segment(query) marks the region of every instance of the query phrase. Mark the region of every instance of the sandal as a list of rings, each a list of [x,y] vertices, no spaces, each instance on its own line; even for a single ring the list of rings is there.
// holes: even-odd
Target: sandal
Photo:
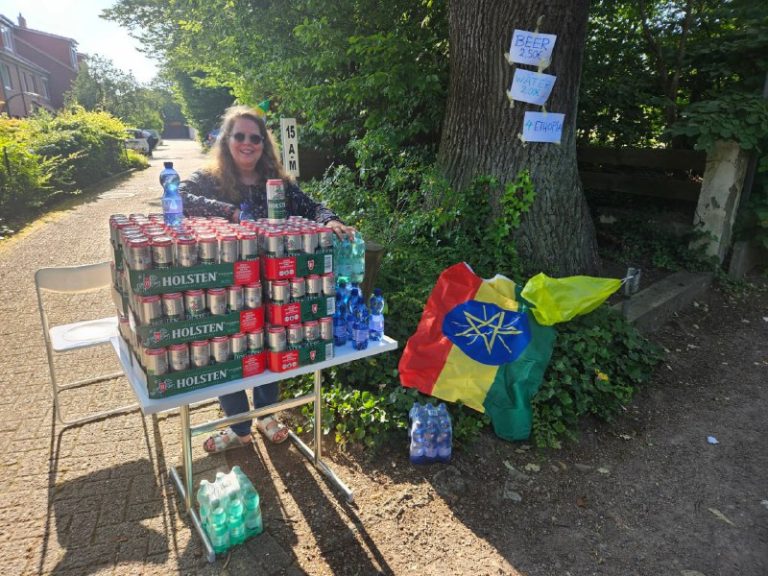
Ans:
[[[208,453],[218,453],[232,449],[243,447],[251,444],[251,440],[242,441],[238,435],[233,432],[229,427],[209,437],[203,444],[203,449]]]
[[[284,442],[289,437],[289,429],[286,427],[272,416],[270,415],[258,420],[256,426],[259,431],[273,444],[279,444]]]

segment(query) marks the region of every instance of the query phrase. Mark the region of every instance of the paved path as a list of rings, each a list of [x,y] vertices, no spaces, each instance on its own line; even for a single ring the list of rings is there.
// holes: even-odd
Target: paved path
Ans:
[[[96,262],[110,258],[108,220],[110,213],[159,212],[160,187],[157,178],[164,160],[172,160],[183,177],[205,161],[196,142],[169,141],[157,149],[150,168],[102,185],[73,207],[51,214],[0,247],[0,329],[4,344],[0,352],[0,436],[2,480],[0,495],[0,575],[23,574],[83,575],[88,574],[220,574],[222,562],[208,566],[198,540],[181,517],[166,472],[168,464],[179,462],[180,451],[176,415],[160,416],[156,423],[137,412],[67,429],[54,425],[44,348],[36,302],[33,275],[40,267]],[[102,385],[67,392],[64,398],[64,414],[73,415],[133,400],[122,377]],[[260,559],[272,552],[266,573],[292,571],[290,551],[282,550],[266,532],[258,547],[241,547],[233,557],[229,573],[252,573],[251,569],[231,572],[237,565],[257,567]],[[67,299],[53,301],[56,308],[70,313],[85,308],[89,317],[108,316],[113,309],[107,293],[98,293],[83,304]],[[71,371],[116,365],[108,351],[75,353],[66,368]],[[227,468],[224,457],[205,458],[196,438],[194,457],[204,469]],[[201,409],[213,416],[216,404]]]

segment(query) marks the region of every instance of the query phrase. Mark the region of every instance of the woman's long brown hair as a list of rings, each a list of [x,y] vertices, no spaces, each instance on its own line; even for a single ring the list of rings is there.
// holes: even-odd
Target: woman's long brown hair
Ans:
[[[291,180],[290,175],[284,169],[279,159],[277,146],[261,115],[253,108],[242,105],[236,105],[228,108],[222,117],[220,132],[209,154],[210,159],[205,170],[216,178],[220,185],[223,200],[238,204],[242,199],[238,190],[239,178],[238,169],[229,150],[229,142],[236,120],[243,118],[253,121],[258,127],[260,132],[264,138],[262,155],[254,170],[260,182],[272,178],[280,178],[284,180]]]

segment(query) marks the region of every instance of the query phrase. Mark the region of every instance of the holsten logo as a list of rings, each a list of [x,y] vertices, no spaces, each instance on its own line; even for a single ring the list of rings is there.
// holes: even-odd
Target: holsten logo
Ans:
[[[161,278],[161,285],[164,287],[172,287],[186,285],[190,285],[206,283],[217,282],[218,273],[214,271],[209,272],[199,272],[166,276]]]
[[[181,389],[219,381],[227,377],[227,370],[223,369],[222,370],[218,370],[208,373],[195,376],[191,376],[183,378],[179,378],[175,380],[176,386],[177,389]]]
[[[184,338],[188,338],[194,336],[204,335],[222,331],[225,329],[225,322],[214,322],[210,323],[192,326],[185,326],[171,330],[171,339]]]

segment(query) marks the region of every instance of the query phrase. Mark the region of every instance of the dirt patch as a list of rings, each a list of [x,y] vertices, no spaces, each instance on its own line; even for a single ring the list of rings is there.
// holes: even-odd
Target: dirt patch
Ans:
[[[241,464],[262,491],[268,533],[252,546],[273,545],[294,555],[290,568],[274,572],[292,574],[400,574],[653,575],[768,575],[768,491],[766,487],[768,422],[768,287],[764,280],[745,296],[733,296],[716,289],[661,328],[653,338],[669,351],[653,379],[613,423],[584,422],[579,441],[557,451],[536,449],[525,443],[508,443],[486,432],[475,444],[458,449],[449,465],[413,466],[408,461],[406,440],[375,455],[340,452],[329,443],[325,450],[338,475],[354,489],[356,504],[348,505],[290,448],[257,446],[257,451],[230,455],[228,464]]]

